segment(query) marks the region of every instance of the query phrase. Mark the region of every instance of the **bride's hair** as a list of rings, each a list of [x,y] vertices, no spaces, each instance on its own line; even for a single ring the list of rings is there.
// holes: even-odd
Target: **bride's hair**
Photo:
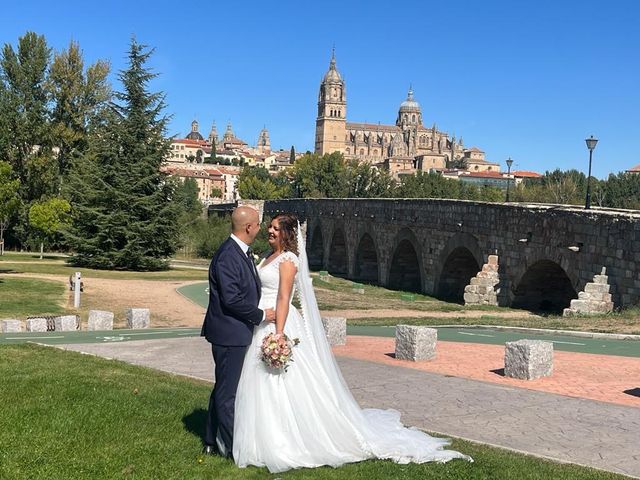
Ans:
[[[298,256],[297,231],[298,219],[294,214],[288,213],[279,213],[273,217],[273,220],[277,220],[279,225],[282,238],[283,250],[292,252]]]

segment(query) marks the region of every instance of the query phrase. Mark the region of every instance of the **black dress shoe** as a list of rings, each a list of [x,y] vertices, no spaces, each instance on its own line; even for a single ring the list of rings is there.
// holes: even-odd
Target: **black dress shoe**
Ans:
[[[215,455],[219,454],[218,450],[215,446],[211,445],[204,445],[202,452],[202,454],[207,455]]]

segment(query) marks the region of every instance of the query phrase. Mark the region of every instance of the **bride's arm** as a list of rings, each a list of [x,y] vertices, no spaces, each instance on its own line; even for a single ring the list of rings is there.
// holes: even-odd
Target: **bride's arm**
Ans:
[[[276,334],[280,334],[284,333],[284,328],[288,314],[295,276],[297,269],[294,263],[288,260],[283,260],[279,266],[279,283],[276,306]]]

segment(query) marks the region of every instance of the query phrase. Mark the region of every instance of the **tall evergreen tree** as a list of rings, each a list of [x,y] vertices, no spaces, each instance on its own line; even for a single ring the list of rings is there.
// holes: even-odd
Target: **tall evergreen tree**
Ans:
[[[295,163],[296,155],[294,146],[292,144],[290,151],[289,163],[292,164],[294,164]]]
[[[150,93],[148,84],[156,76],[146,65],[153,51],[131,39],[128,68],[118,74],[124,90],[115,94],[116,100],[106,114],[103,123],[91,138],[88,151],[74,163],[68,184],[73,207],[73,222],[67,236],[74,253],[70,261],[75,265],[107,269],[140,270],[155,270],[167,268],[167,261],[177,247],[180,207],[173,199],[175,184],[160,172],[160,167],[169,150],[169,143],[164,136],[168,119],[162,112],[165,106],[163,93]]]

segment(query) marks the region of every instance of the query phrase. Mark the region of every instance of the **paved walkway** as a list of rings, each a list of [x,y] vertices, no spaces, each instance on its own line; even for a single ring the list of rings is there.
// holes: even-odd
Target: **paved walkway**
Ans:
[[[349,337],[347,346],[335,349],[344,376],[354,395],[363,407],[394,408],[402,412],[404,423],[432,431],[525,452],[561,461],[591,466],[640,478],[640,375],[636,375],[634,387],[630,378],[626,386],[611,382],[600,387],[604,391],[628,387],[627,399],[616,394],[605,402],[578,398],[582,392],[561,392],[561,386],[577,375],[569,385],[582,383],[600,368],[605,374],[591,379],[594,385],[603,379],[616,378],[621,360],[630,360],[627,372],[632,375],[640,360],[594,355],[593,362],[583,363],[585,354],[567,353],[556,357],[555,388],[532,388],[549,385],[550,381],[517,382],[490,371],[501,367],[497,353],[470,349],[470,345],[439,341],[436,361],[415,363],[398,361],[385,354],[393,351],[387,340],[364,337]],[[213,368],[209,345],[202,338],[191,338],[67,345],[68,349],[90,353],[210,381]],[[563,364],[574,364],[573,370],[564,371]],[[490,345],[477,345],[483,349],[500,348]]]

